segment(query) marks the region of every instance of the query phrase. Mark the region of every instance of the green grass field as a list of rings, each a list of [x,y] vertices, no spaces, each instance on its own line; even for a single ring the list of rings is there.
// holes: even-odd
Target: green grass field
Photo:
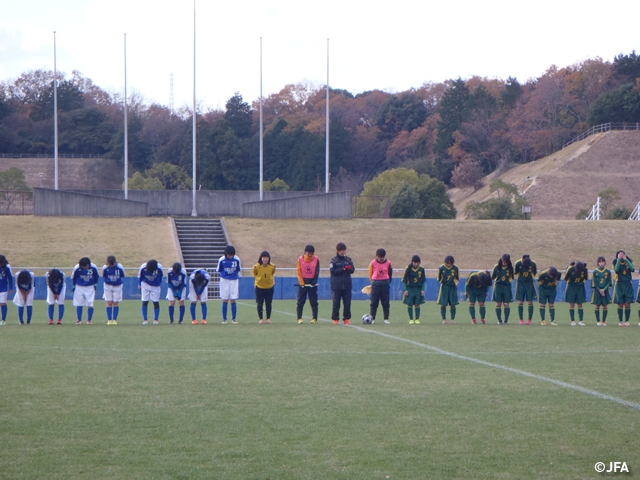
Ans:
[[[294,301],[275,301],[274,325],[258,325],[253,302],[240,301],[238,326],[220,324],[220,303],[210,302],[209,325],[168,325],[167,302],[162,302],[161,326],[141,326],[139,302],[123,302],[118,326],[107,326],[103,301],[99,301],[93,326],[75,326],[75,310],[68,301],[64,326],[46,326],[46,303],[36,302],[33,326],[18,326],[15,306],[10,305],[9,324],[0,328],[0,478],[240,478],[244,479],[353,478],[600,478],[594,469],[595,462],[625,461],[632,473],[640,468],[640,380],[637,306],[633,311],[633,328],[616,327],[615,308],[608,327],[596,327],[592,308],[586,310],[587,327],[570,327],[565,304],[558,304],[558,327],[540,326],[537,308],[535,326],[496,326],[491,302],[486,326],[470,324],[466,302],[459,306],[457,325],[443,325],[432,301],[423,308],[423,324],[410,326],[401,302],[392,302],[392,324],[334,326],[330,321],[330,302],[320,302],[320,323],[296,325]],[[353,302],[354,319],[367,312],[368,302]]]

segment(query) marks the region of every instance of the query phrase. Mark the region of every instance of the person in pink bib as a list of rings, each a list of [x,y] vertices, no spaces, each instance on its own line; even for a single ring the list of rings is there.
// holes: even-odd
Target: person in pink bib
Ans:
[[[320,270],[320,262],[318,257],[314,254],[315,250],[314,245],[307,245],[302,256],[299,257],[297,265],[297,275],[299,283],[297,298],[297,319],[298,324],[303,324],[303,308],[306,302],[307,295],[308,295],[312,310],[312,318],[311,323],[317,323],[318,311],[318,302],[317,287]]]
[[[369,276],[371,283],[371,293],[370,314],[375,322],[375,319],[379,303],[382,303],[385,324],[390,324],[389,316],[390,310],[390,285],[393,273],[391,263],[386,257],[386,250],[380,247],[376,252],[376,257],[369,266]]]

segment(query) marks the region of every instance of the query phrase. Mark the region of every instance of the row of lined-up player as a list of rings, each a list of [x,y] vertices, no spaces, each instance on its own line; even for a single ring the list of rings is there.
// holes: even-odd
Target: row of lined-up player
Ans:
[[[102,278],[108,325],[117,325],[120,303],[123,298],[123,288],[125,273],[124,267],[118,262],[115,256],[108,256],[101,275],[96,265],[87,257],[81,258],[72,273],[73,303],[77,313],[77,324],[83,324],[83,308],[87,306],[87,324],[92,325],[97,282]],[[204,269],[198,268],[193,270],[189,276],[180,263],[176,262],[167,273],[167,298],[170,302],[169,311],[170,323],[174,322],[175,306],[178,302],[180,324],[184,323],[185,309],[185,301],[188,293],[192,323],[197,324],[196,313],[197,302],[200,302],[202,323],[207,324],[207,287],[210,281],[210,274]],[[30,324],[33,316],[33,303],[35,292],[35,275],[29,270],[22,270],[14,276],[5,256],[0,254],[0,302],[1,316],[0,325],[5,325],[8,311],[7,302],[9,293],[13,293],[15,282],[15,294],[13,301],[18,310],[18,319],[20,324]],[[160,296],[162,282],[165,274],[162,265],[153,259],[141,265],[138,275],[138,288],[141,293],[143,326],[148,324],[148,310],[149,302],[153,303],[153,323],[158,324],[160,313]],[[237,308],[235,302],[238,297],[238,280],[241,268],[241,264],[233,246],[227,246],[224,255],[219,259],[217,269],[221,276],[220,284],[223,301],[222,311],[224,323],[227,319],[228,304],[231,300],[232,323],[236,323]],[[66,282],[66,275],[61,269],[53,268],[46,273],[48,313],[49,324],[61,324],[65,314]],[[56,304],[58,308],[57,322],[54,317]]]
[[[492,300],[496,302],[496,314],[499,324],[508,324],[512,297],[511,283],[517,278],[516,291],[520,324],[524,326],[524,303],[528,302],[528,318],[525,324],[531,324],[534,310],[533,301],[539,298],[541,324],[546,325],[546,307],[548,303],[551,325],[556,325],[554,306],[558,283],[562,276],[553,265],[538,274],[537,264],[526,254],[513,265],[509,255],[505,253],[491,271],[479,270],[471,272],[466,282],[465,291],[472,323],[477,324],[475,304],[479,303],[480,323],[486,323],[485,301],[488,297],[488,289],[493,284]],[[614,286],[613,303],[618,304],[618,317],[620,326],[629,326],[630,305],[634,300],[632,283],[633,261],[622,251],[617,251],[612,263],[614,274],[607,269],[605,257],[599,257],[591,279],[592,295],[597,325],[606,325],[608,306],[612,301],[610,290]],[[337,243],[336,252],[329,265],[333,303],[331,320],[338,325],[341,302],[343,307],[343,323],[351,324],[352,275],[355,269],[352,259],[346,255],[346,244]],[[370,312],[363,317],[363,323],[374,323],[379,303],[383,306],[384,323],[390,323],[390,284],[394,271],[384,249],[379,248],[368,269],[371,285],[362,290],[370,295]],[[307,245],[297,264],[297,323],[303,323],[303,309],[308,297],[312,310],[312,323],[317,323],[318,313],[317,287],[320,269],[320,262],[312,245]],[[222,300],[222,323],[227,324],[228,304],[231,303],[232,323],[236,324],[241,264],[233,246],[227,246],[216,268],[220,276],[220,296]],[[92,320],[96,286],[100,277],[97,268],[87,257],[83,257],[73,271],[74,305],[77,309],[77,323],[82,324],[82,307],[88,306],[88,325]],[[262,251],[253,269],[259,323],[271,323],[272,304],[275,282],[275,267],[268,252]],[[403,303],[407,305],[410,324],[420,324],[420,307],[425,301],[426,275],[419,256],[414,254],[401,279],[404,286]],[[164,276],[163,268],[155,259],[140,266],[138,281],[141,292],[143,325],[148,324],[148,302],[153,302],[154,324],[158,323],[160,312],[159,300],[162,280]],[[448,323],[445,308],[450,307],[451,323],[455,323],[458,294],[459,270],[453,257],[448,255],[438,270],[439,292],[437,302],[440,306],[443,323]],[[585,262],[572,262],[563,275],[566,283],[565,301],[570,304],[571,325],[575,325],[575,306],[578,305],[578,325],[584,325],[583,305],[586,301],[585,286],[590,276]],[[102,269],[108,324],[116,324],[122,297],[124,269],[111,255]],[[180,263],[175,263],[167,275],[170,324],[174,322],[175,302],[179,303],[179,324],[184,322],[187,275]],[[207,324],[206,288],[211,278],[205,269],[195,269],[189,278],[192,323],[197,324],[196,305],[200,300],[202,323]],[[18,307],[19,322],[24,323],[24,307],[27,311],[27,323],[30,323],[34,290],[34,274],[26,269],[16,276],[17,291],[13,301]],[[54,306],[59,305],[58,325],[64,316],[65,276],[61,270],[53,269],[46,274],[48,287],[49,323],[54,324]],[[0,254],[0,302],[3,325],[7,314],[6,300],[13,287],[11,270],[4,256]],[[266,322],[262,306],[266,304]]]

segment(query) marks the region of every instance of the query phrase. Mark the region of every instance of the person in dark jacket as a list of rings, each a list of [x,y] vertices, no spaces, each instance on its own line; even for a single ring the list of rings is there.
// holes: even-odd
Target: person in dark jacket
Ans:
[[[339,313],[341,299],[343,303],[343,320],[345,325],[350,325],[351,313],[352,285],[352,281],[351,276],[355,270],[352,259],[346,255],[347,246],[341,242],[336,245],[337,255],[331,259],[329,268],[331,275],[331,286],[333,302],[332,319],[335,325],[339,325]]]

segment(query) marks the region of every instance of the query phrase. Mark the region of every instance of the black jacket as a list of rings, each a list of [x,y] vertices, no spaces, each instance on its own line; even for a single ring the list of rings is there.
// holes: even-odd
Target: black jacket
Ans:
[[[352,281],[351,276],[355,270],[355,269],[352,259],[348,256],[342,256],[336,255],[331,260],[329,268],[331,275],[331,290],[351,290],[352,286]],[[345,269],[345,267],[350,267],[350,269]]]

